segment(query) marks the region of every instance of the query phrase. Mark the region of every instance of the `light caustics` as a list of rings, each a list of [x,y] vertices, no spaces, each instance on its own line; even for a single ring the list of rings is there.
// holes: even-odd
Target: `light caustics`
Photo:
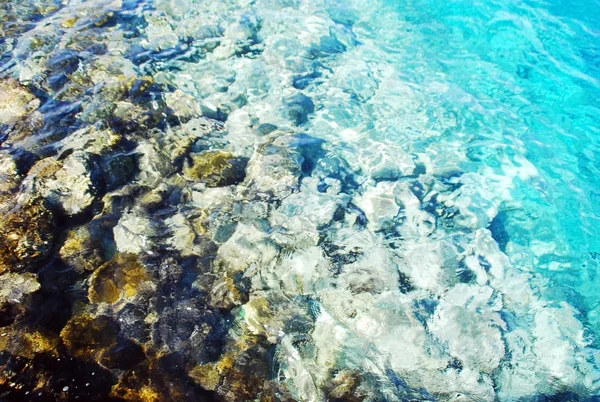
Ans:
[[[600,7],[592,0],[571,4],[529,1],[274,1],[109,0],[103,1],[3,2],[0,80],[0,204],[5,218],[0,237],[0,388],[7,399],[113,400],[486,401],[596,400],[600,390],[600,304],[597,297],[600,244],[595,234],[600,214],[598,182],[600,72]]]

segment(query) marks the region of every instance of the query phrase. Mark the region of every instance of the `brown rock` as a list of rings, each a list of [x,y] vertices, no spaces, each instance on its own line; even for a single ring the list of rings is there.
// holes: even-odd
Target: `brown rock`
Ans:
[[[207,151],[207,152],[191,155],[191,164],[189,160],[183,168],[183,173],[186,178],[191,181],[199,181],[205,183],[210,187],[217,187],[230,185],[239,183],[244,180],[247,161],[245,159],[236,157],[231,153],[223,151]]]
[[[7,335],[0,338],[0,350],[5,350],[16,356],[20,356],[25,358],[32,359],[38,354],[45,353],[56,354],[56,349],[60,340],[57,335],[47,331],[39,331],[24,327],[19,327],[15,328],[7,328],[2,331]]]
[[[48,256],[51,250],[55,235],[54,217],[45,200],[41,198],[28,198],[23,203],[4,213],[4,221],[0,228],[0,274],[7,271],[22,271],[30,268]]]
[[[63,261],[78,272],[93,271],[100,267],[104,263],[101,246],[99,241],[92,239],[88,226],[81,226],[69,232],[66,240],[59,253]]]
[[[122,297],[129,298],[135,296],[141,284],[150,279],[146,269],[138,260],[134,254],[118,254],[111,260],[94,272],[90,280],[88,297],[92,303],[99,303],[104,302],[113,304],[119,301]]]
[[[64,344],[74,356],[96,360],[99,358],[103,351],[109,349],[117,343],[119,328],[117,324],[110,318],[106,316],[93,317],[86,315],[72,317],[63,329],[60,334],[62,340]]]

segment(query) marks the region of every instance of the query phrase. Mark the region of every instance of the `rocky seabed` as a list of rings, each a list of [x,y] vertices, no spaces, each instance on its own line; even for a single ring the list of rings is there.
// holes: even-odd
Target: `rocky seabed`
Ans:
[[[600,355],[571,305],[545,300],[542,280],[531,271],[511,264],[503,250],[508,240],[489,229],[501,203],[511,201],[511,178],[526,180],[537,175],[517,140],[514,153],[501,159],[497,170],[463,169],[468,152],[457,151],[442,129],[460,124],[452,113],[430,116],[422,110],[423,95],[402,80],[402,66],[374,40],[373,28],[362,1],[231,1],[40,0],[36,2],[1,1],[0,162],[0,400],[229,401],[491,401],[596,400],[600,385]]]

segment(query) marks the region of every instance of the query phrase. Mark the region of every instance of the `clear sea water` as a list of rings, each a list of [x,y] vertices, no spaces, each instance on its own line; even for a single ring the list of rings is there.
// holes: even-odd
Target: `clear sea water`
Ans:
[[[433,147],[440,154],[448,152],[467,156],[461,163],[461,168],[469,172],[487,172],[508,178],[509,199],[496,198],[499,214],[492,223],[492,230],[506,231],[506,239],[499,241],[513,264],[522,270],[540,274],[549,280],[542,291],[552,300],[567,300],[578,309],[588,329],[596,333],[600,328],[598,257],[599,239],[597,232],[600,217],[598,139],[600,124],[600,2],[537,1],[429,2],[390,2],[373,15],[371,35],[374,41],[391,54],[402,78],[418,96],[417,116],[428,116],[423,129],[435,129],[440,135],[421,144],[422,140],[411,138],[411,147]],[[530,169],[531,177],[514,176],[514,169]],[[450,116],[452,124],[444,124],[440,117]],[[494,184],[489,183],[489,191],[495,192]]]
[[[599,328],[598,272],[597,251],[600,246],[597,231],[600,216],[598,142],[600,123],[600,2],[529,1],[437,2],[389,2],[373,10],[367,31],[370,39],[385,53],[415,97],[414,114],[408,114],[401,120],[422,119],[420,130],[436,130],[436,137],[424,139],[417,135],[405,140],[401,132],[394,139],[409,147],[428,149],[440,154],[466,155],[460,162],[461,169],[468,172],[486,172],[503,177],[510,177],[508,186],[509,199],[496,198],[499,213],[491,227],[503,227],[506,232],[505,251],[519,269],[541,274],[552,282],[545,291],[551,299],[567,299],[581,311],[593,332]],[[528,177],[514,176],[514,169],[524,168],[532,174]],[[490,182],[488,191],[501,190]]]
[[[179,358],[188,375],[221,364],[225,352],[243,362],[268,360],[269,380],[293,400],[598,401],[600,393],[600,161],[600,1],[432,0],[131,0],[43,2],[39,13],[32,2],[0,1],[5,18],[0,72],[39,97],[47,124],[29,142],[1,125],[9,134],[0,140],[19,166],[46,158],[69,159],[65,144],[83,128],[110,129],[126,138],[116,151],[93,151],[73,140],[75,152],[98,153],[99,166],[108,166],[114,155],[136,154],[135,177],[108,179],[84,214],[68,216],[56,245],[60,269],[76,271],[69,288],[84,289],[84,297],[67,300],[72,310],[118,317],[127,302],[139,308],[153,335],[143,342],[148,360],[152,351]],[[134,253],[149,273],[147,288],[169,301],[157,302],[119,293],[111,306],[87,296],[87,285],[99,282],[97,274],[70,267],[61,244],[77,227],[86,227],[105,260]],[[239,157],[246,169],[243,176],[213,184],[190,173],[190,164],[217,150]],[[190,340],[199,333],[195,315],[213,326],[211,342],[222,343],[211,356]],[[221,371],[213,388],[204,378],[197,383],[223,400],[240,400]],[[140,77],[151,77],[118,99],[117,82],[133,82]],[[181,266],[182,280],[171,283],[162,262]],[[157,120],[152,127],[134,124],[142,115]],[[263,355],[247,346],[253,342],[268,344]],[[149,208],[156,189],[169,194]],[[164,111],[139,113],[132,104]],[[68,87],[79,73],[80,93]],[[198,127],[215,129],[204,136],[192,132]],[[123,370],[110,372],[123,385]],[[24,184],[33,175],[21,167]],[[92,232],[108,226],[109,235]],[[220,284],[206,278],[228,278]],[[246,400],[259,400],[262,390]]]

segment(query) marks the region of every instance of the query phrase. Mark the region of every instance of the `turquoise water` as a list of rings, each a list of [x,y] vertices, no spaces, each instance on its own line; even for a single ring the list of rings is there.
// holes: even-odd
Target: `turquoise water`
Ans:
[[[599,60],[600,11],[596,2],[485,2],[481,3],[449,2],[442,4],[414,2],[396,5],[390,2],[400,21],[406,21],[408,33],[395,45],[400,48],[409,40],[411,53],[400,65],[407,65],[409,71],[425,69],[418,78],[408,77],[408,82],[443,82],[453,90],[440,97],[427,97],[426,109],[433,113],[436,107],[459,116],[457,124],[444,130],[444,135],[456,142],[457,152],[466,152],[468,158],[463,168],[467,171],[483,171],[488,168],[501,176],[503,160],[515,167],[523,166],[523,158],[536,169],[535,177],[513,179],[509,200],[503,200],[499,206],[499,220],[509,236],[505,251],[519,269],[540,274],[549,279],[548,297],[553,300],[567,299],[576,306],[587,320],[589,330],[598,331],[598,268],[596,252],[599,246],[596,231],[600,214],[598,201],[598,147],[600,68]]]
[[[600,241],[596,234],[600,213],[600,1],[558,1],[209,0],[0,1],[0,212],[7,218],[0,230],[0,400],[246,401],[597,401],[600,394]]]
[[[597,201],[598,173],[597,151],[599,82],[598,41],[600,18],[596,4],[565,4],[550,2],[488,2],[474,5],[451,1],[443,5],[419,2],[396,6],[399,20],[408,24],[406,38],[397,44],[402,47],[407,39],[415,48],[406,50],[408,70],[427,70],[421,77],[409,77],[409,82],[445,82],[455,91],[447,96],[430,98],[429,108],[441,107],[447,113],[456,113],[461,121],[444,133],[455,140],[460,151],[472,152],[465,170],[474,171],[490,168],[498,172],[503,159],[507,158],[513,166],[520,166],[519,158],[525,158],[538,172],[531,180],[514,180],[510,193],[514,199],[500,206],[510,240],[507,253],[519,268],[544,274],[556,281],[556,285],[575,289],[587,297],[591,315],[594,305],[597,267],[592,253],[599,247],[595,231],[599,217]],[[532,255],[532,241],[553,245],[541,255]]]

